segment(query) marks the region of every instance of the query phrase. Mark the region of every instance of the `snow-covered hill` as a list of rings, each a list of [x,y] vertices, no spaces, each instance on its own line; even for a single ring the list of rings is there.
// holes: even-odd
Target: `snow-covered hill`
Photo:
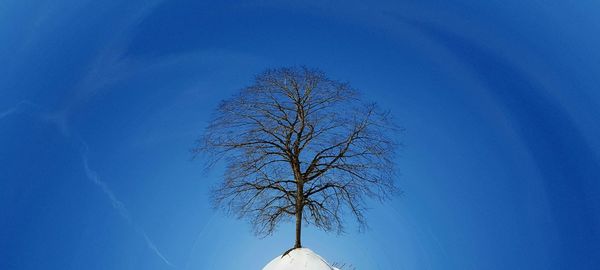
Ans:
[[[298,249],[294,249],[284,256],[279,255],[264,267],[263,270],[338,270],[340,269],[331,266],[321,257],[308,248],[300,248]]]

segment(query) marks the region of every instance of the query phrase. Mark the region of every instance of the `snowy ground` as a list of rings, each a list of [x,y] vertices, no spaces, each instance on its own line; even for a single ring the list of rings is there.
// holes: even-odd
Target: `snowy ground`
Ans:
[[[299,249],[295,249],[291,251],[283,257],[280,255],[275,258],[262,269],[264,270],[338,270],[340,269],[331,266],[321,257],[315,253],[311,250],[306,248],[301,248]]]

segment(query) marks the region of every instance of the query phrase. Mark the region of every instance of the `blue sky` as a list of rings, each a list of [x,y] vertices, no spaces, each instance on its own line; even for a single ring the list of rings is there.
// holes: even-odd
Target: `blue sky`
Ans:
[[[0,269],[260,269],[272,258],[293,245],[293,224],[284,224],[274,236],[263,239],[254,238],[247,224],[210,208],[208,192],[219,180],[220,168],[205,173],[189,153],[218,102],[250,83],[254,75],[269,67],[304,65],[319,68],[334,78],[348,81],[363,92],[365,98],[391,110],[405,130],[400,139],[405,144],[397,161],[402,175],[396,181],[405,194],[383,204],[371,204],[369,232],[357,234],[352,223],[345,235],[328,234],[307,228],[302,243],[331,261],[347,262],[363,269],[596,269],[600,263],[600,58],[600,3],[594,1],[391,1],[365,4],[361,1],[262,1],[258,2],[148,1],[8,1],[0,2],[0,218]]]

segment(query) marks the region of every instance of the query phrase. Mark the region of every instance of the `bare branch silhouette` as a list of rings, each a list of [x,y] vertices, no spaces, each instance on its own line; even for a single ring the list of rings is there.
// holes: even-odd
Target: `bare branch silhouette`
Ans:
[[[249,218],[257,235],[264,236],[272,234],[280,222],[294,219],[296,223],[296,239],[295,248],[301,247],[301,229],[303,221],[326,231],[344,232],[344,217],[347,212],[355,217],[361,230],[367,225],[364,215],[366,198],[384,200],[397,191],[394,182],[394,158],[397,147],[394,136],[398,129],[387,112],[383,112],[374,104],[361,102],[357,92],[346,83],[330,79],[322,71],[302,67],[270,69],[256,77],[254,84],[243,89],[230,99],[221,102],[213,118],[193,152],[209,156],[209,166],[221,160],[226,164],[223,183],[213,191],[213,201],[217,207],[223,207],[240,218]]]

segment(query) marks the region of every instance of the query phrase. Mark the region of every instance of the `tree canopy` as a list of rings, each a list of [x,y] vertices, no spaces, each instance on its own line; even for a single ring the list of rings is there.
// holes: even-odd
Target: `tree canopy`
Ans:
[[[296,219],[296,247],[301,247],[300,236],[303,221],[326,231],[344,232],[344,217],[350,214],[355,218],[361,229],[365,227],[365,198],[385,200],[397,191],[394,181],[395,171],[396,136],[398,129],[387,112],[380,110],[376,104],[363,102],[358,92],[347,83],[330,79],[321,71],[305,67],[271,69],[257,75],[252,85],[244,88],[232,97],[221,102],[194,151],[209,156],[209,166],[221,160],[226,166],[223,182],[213,190],[213,199],[215,206],[224,208],[238,217],[249,219],[257,235],[262,236],[272,234],[280,222]]]

